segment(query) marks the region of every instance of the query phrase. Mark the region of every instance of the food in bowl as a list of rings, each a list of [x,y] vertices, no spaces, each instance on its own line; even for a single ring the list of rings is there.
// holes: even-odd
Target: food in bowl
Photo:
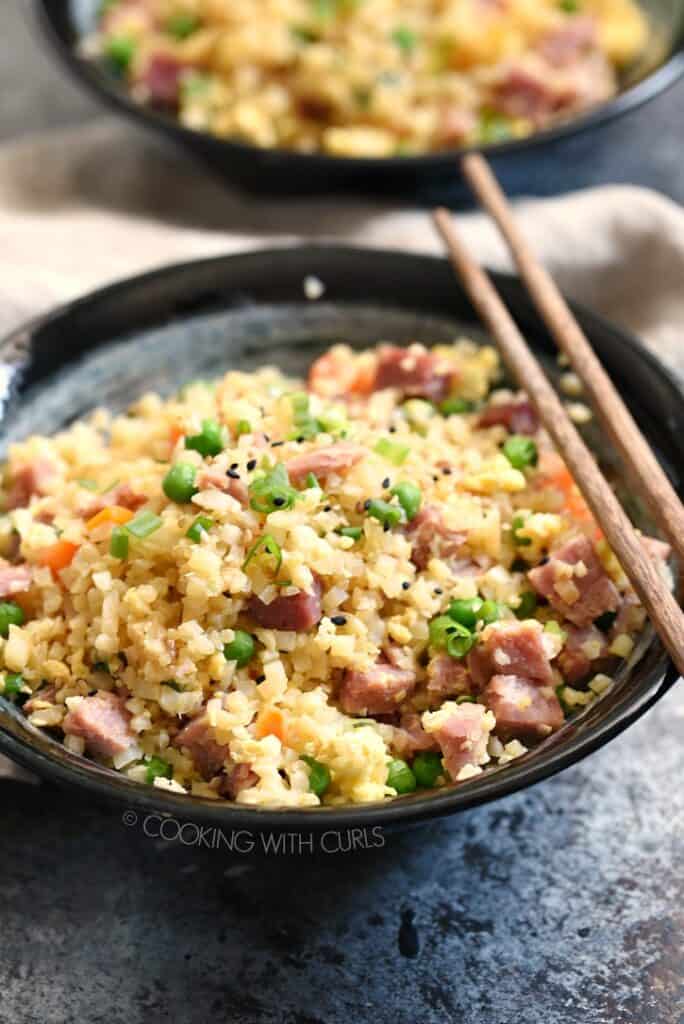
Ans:
[[[608,689],[618,662],[630,656],[646,615],[525,396],[500,388],[496,350],[461,340],[448,347],[384,345],[359,353],[337,345],[313,363],[306,384],[269,367],[191,383],[170,399],[146,393],[122,416],[99,410],[53,437],[34,436],[11,446],[4,476],[4,514],[0,522],[0,694],[20,704],[31,725],[50,732],[75,754],[87,756],[143,784],[255,806],[309,806],[382,801],[417,790],[455,785],[508,762],[561,728],[566,718]],[[643,538],[666,572],[667,545]]]
[[[105,0],[97,34],[87,41],[87,53],[104,59],[124,79],[133,96],[142,103],[174,112],[185,127],[262,147],[324,153],[339,157],[388,157],[440,151],[522,137],[606,100],[616,92],[619,76],[644,50],[649,34],[647,20],[634,0],[410,0]]]

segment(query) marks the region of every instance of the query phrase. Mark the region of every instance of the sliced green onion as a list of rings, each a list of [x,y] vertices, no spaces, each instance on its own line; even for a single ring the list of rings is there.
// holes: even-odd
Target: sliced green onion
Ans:
[[[212,419],[203,419],[201,426],[201,433],[185,438],[185,449],[195,450],[205,457],[218,455],[224,449],[224,437],[222,428],[216,420]]]
[[[433,619],[429,624],[429,642],[431,646],[437,649],[445,649],[450,632],[454,631],[459,624],[454,621],[449,615],[440,615]]]
[[[171,779],[173,775],[173,768],[167,761],[157,756],[152,756],[146,759],[146,783],[153,784],[156,778],[160,778]]]
[[[112,531],[110,537],[110,542],[109,551],[111,556],[120,560],[127,559],[129,548],[129,536],[125,528],[120,526],[115,526]]]
[[[292,407],[292,417],[295,430],[292,438],[300,438],[309,439],[321,432],[321,424],[310,413],[310,400],[308,395],[304,392],[298,392],[289,395]]]
[[[162,524],[162,519],[148,509],[144,509],[125,525],[125,529],[133,536],[139,539],[145,539],[160,528]]]
[[[405,517],[403,509],[398,505],[394,505],[380,499],[374,499],[369,502],[366,510],[369,516],[378,520],[388,529],[397,525],[404,521]]]
[[[467,599],[456,599],[451,601],[448,612],[449,617],[469,629],[474,629],[480,616],[480,612],[483,606],[483,600],[479,597]]]
[[[579,0],[560,0],[559,5],[560,9],[565,13],[570,14],[578,13],[580,9],[580,4]]]
[[[456,659],[461,659],[467,655],[476,642],[476,636],[464,627],[457,623],[453,623],[457,628],[455,632],[450,632],[447,638],[446,650],[449,655]]]
[[[401,482],[391,489],[390,493],[395,496],[406,515],[408,521],[414,519],[420,509],[422,499],[422,495],[419,487],[415,484],[411,482]]]
[[[532,544],[532,539],[533,538],[519,535],[519,531],[524,528],[525,518],[521,515],[516,515],[512,521],[512,536],[515,547],[528,546]]]
[[[306,479],[306,486],[308,489],[315,488],[321,489],[316,476],[312,472],[308,472]]]
[[[76,482],[83,488],[92,491],[97,491],[98,487],[97,482],[92,480],[86,479],[78,479]]]
[[[399,466],[405,461],[410,452],[410,446],[395,442],[385,438],[381,438],[374,447],[374,451],[395,465]]]
[[[213,526],[214,524],[212,519],[201,514],[193,523],[186,532],[186,536],[194,542],[199,543],[204,533],[209,531]]]
[[[514,610],[516,617],[520,619],[525,619],[532,616],[537,607],[537,595],[532,591],[524,591],[520,596],[520,600],[518,605]]]
[[[338,528],[336,532],[341,536],[348,537],[356,541],[360,539],[363,533],[362,527],[347,526]]]
[[[166,31],[175,38],[182,41],[194,33],[200,25],[200,19],[193,14],[181,12],[171,16],[166,23]]]
[[[413,772],[407,763],[400,759],[394,759],[388,764],[387,779],[387,785],[395,790],[398,795],[404,795],[415,791],[417,784],[416,778]]]
[[[253,480],[249,486],[250,506],[253,510],[266,515],[278,510],[291,509],[299,496],[297,490],[290,485],[288,473],[284,464],[278,463],[274,468]]]
[[[107,674],[111,674],[110,669],[108,662],[104,661],[100,661],[93,664],[92,669],[93,672],[101,672]]]
[[[490,624],[499,620],[500,616],[500,608],[496,601],[489,600],[485,600],[482,605],[478,615],[478,620],[483,622],[486,625]]]
[[[306,755],[302,755],[301,760],[305,762],[309,768],[309,784],[311,792],[320,797],[326,792],[330,785],[331,781],[331,775],[327,766],[313,757]]]
[[[417,38],[415,33],[410,29],[405,26],[398,26],[391,34],[391,39],[406,55],[410,55],[417,44]]]
[[[439,411],[445,416],[449,416],[455,414],[462,414],[472,411],[473,405],[472,403],[464,399],[456,397],[452,397],[443,401],[439,406]]]
[[[566,702],[564,693],[566,684],[562,683],[555,688],[555,693],[558,699],[564,714],[569,714],[572,712],[573,708]]]
[[[105,56],[119,72],[126,71],[130,66],[134,57],[137,47],[136,41],[131,38],[123,36],[115,36],[107,39],[105,43],[104,50]]]
[[[248,552],[242,567],[243,571],[247,568],[250,563],[261,551],[275,558],[276,561],[275,574],[279,572],[283,560],[282,551],[279,545],[273,536],[269,534],[264,534],[252,545]]]
[[[184,692],[183,686],[176,681],[172,679],[166,680],[161,685],[166,686],[179,693]]]
[[[5,697],[15,696],[22,692],[24,684],[24,680],[22,675],[18,673],[6,673],[4,683],[4,688],[2,692]]]
[[[429,751],[425,751],[416,755],[412,763],[411,767],[417,783],[422,788],[433,788],[436,784],[438,779],[443,773],[442,757],[440,753]]]
[[[0,602],[0,636],[7,638],[9,631],[10,625],[22,626],[25,620],[25,616],[21,607],[14,602]]]
[[[504,115],[494,110],[483,110],[480,115],[479,124],[479,137],[482,142],[491,144],[508,140],[512,135],[512,123],[510,119]]]
[[[513,434],[505,442],[502,449],[503,453],[514,468],[521,470],[530,466],[536,466],[538,459],[538,451],[534,440],[526,436]]]
[[[455,702],[458,704],[471,703],[475,703],[477,699],[473,696],[468,694],[464,694],[457,697]]]
[[[256,648],[255,637],[243,630],[238,629],[234,631],[234,637],[232,641],[224,645],[223,651],[226,661],[235,661],[238,668],[244,667],[253,658]]]
[[[235,429],[236,436],[238,437],[243,435],[252,433],[252,427],[249,421],[245,419],[240,419],[237,423]]]

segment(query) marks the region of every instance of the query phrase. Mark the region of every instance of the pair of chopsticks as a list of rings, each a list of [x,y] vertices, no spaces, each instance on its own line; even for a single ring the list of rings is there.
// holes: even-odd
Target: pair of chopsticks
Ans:
[[[545,427],[568,466],[580,490],[651,619],[680,674],[684,676],[684,615],[657,566],[653,563],[615,495],[569,417],[564,406],[526,342],[487,273],[471,257],[457,233],[451,213],[442,207],[434,212],[435,223],[446,244],[452,264],[478,313],[497,341],[507,367],[527,393]],[[582,330],[549,274],[541,266],[519,229],[507,201],[485,158],[474,152],[463,159],[463,172],[481,203],[496,222],[540,315],[581,381],[603,425],[631,472],[661,529],[668,538],[680,559],[684,561],[684,508],[643,435],[602,366]]]

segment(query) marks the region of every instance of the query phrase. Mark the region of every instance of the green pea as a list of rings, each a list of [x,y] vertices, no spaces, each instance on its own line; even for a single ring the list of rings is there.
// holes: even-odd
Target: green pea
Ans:
[[[24,612],[20,606],[13,602],[0,602],[0,636],[7,638],[9,634],[9,628],[11,625],[22,626],[25,620]]]
[[[534,440],[526,436],[513,434],[507,439],[503,446],[503,453],[514,468],[521,470],[530,466],[536,466],[538,459],[538,451]]]
[[[439,411],[445,416],[449,416],[455,414],[462,414],[472,411],[473,406],[471,402],[461,398],[454,397],[444,400],[439,406]]]
[[[482,604],[478,617],[478,619],[486,625],[498,621],[500,617],[500,607],[495,601],[489,600],[485,600]]]
[[[301,758],[309,767],[309,784],[311,792],[320,797],[326,792],[330,785],[331,781],[331,775],[327,766],[314,758],[304,754]]]
[[[197,471],[193,465],[187,463],[179,462],[171,467],[164,478],[162,485],[164,493],[170,500],[180,504],[189,502],[197,490],[195,483]]]
[[[105,44],[104,51],[106,58],[113,64],[117,71],[122,72],[127,70],[130,66],[137,48],[135,40],[124,36],[115,36],[108,39]]]
[[[394,759],[388,764],[387,781],[387,785],[395,790],[398,795],[404,795],[415,791],[417,784],[416,777],[410,767],[405,761],[398,759]]]
[[[251,660],[255,653],[256,645],[254,637],[245,631],[239,629],[234,631],[234,636],[233,640],[225,645],[223,652],[227,661],[235,661],[238,668],[244,667]]]
[[[151,756],[146,762],[147,771],[146,772],[146,782],[153,785],[155,778],[162,778],[171,779],[173,775],[173,770],[171,764],[157,756]]]
[[[400,505],[393,505],[380,499],[373,499],[368,502],[367,509],[368,515],[380,521],[386,529],[395,526],[404,521],[405,513]]]
[[[407,520],[409,521],[415,518],[421,506],[422,496],[420,489],[417,485],[411,482],[401,482],[391,489],[391,494],[397,497],[399,504],[403,509]]]
[[[363,532],[361,527],[347,526],[349,527],[341,527],[336,531],[339,535],[353,539],[354,541],[358,541],[361,537]]]
[[[537,599],[536,594],[532,591],[525,591],[520,596],[520,601],[515,611],[516,618],[525,619],[532,616],[537,607]]]
[[[210,419],[204,419],[201,426],[202,428],[199,434],[186,437],[185,442],[185,448],[191,450],[196,450],[205,457],[218,455],[224,449],[224,439],[222,427],[216,420]]]
[[[433,788],[443,771],[442,758],[440,754],[436,752],[426,751],[418,754],[414,759],[412,765],[412,770],[418,786],[425,788]]]

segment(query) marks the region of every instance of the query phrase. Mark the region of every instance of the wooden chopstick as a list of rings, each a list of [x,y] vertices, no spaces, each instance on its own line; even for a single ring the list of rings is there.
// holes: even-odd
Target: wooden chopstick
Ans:
[[[498,343],[504,360],[512,374],[525,389],[543,424],[558,448],[611,547],[631,582],[680,673],[684,676],[684,616],[660,572],[649,558],[631,523],[569,417],[563,404],[527,344],[488,276],[469,254],[456,231],[451,214],[445,208],[434,212],[435,223],[448,248],[451,261],[476,309]]]
[[[598,358],[551,276],[539,261],[519,228],[511,209],[487,161],[480,154],[472,153],[463,159],[463,171],[483,207],[489,212],[506,242],[520,274],[538,310],[556,341],[582,382],[601,423],[633,475],[636,484],[647,501],[655,520],[668,538],[680,559],[684,561],[684,508],[660,464]]]

